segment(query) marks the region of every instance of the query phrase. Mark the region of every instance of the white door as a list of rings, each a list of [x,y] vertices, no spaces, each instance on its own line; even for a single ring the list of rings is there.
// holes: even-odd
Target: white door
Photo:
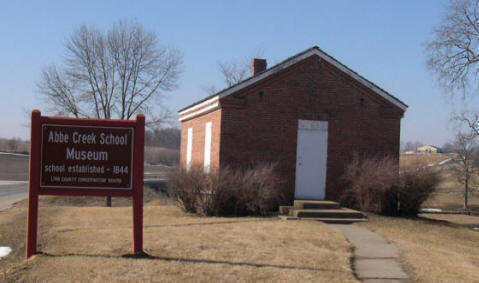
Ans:
[[[296,169],[295,199],[320,200],[325,199],[326,173],[327,154],[328,134],[328,121],[304,120],[299,120],[298,123],[297,148]]]

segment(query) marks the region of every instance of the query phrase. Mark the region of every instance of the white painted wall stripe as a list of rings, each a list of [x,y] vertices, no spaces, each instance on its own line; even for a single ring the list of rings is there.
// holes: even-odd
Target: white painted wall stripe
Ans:
[[[191,167],[192,151],[193,133],[193,128],[189,127],[187,131],[187,145],[186,164],[186,170],[189,171]]]
[[[205,126],[205,138],[204,157],[204,171],[207,173],[211,172],[210,171],[210,166],[211,148],[211,144],[212,126],[212,122],[207,122]]]

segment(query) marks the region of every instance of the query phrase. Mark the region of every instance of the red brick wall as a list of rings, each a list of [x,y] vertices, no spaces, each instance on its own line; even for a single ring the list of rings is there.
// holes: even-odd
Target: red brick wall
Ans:
[[[299,119],[312,120],[329,120],[326,199],[337,199],[343,190],[337,180],[355,152],[363,156],[378,156],[389,155],[399,159],[400,120],[403,114],[400,109],[318,57],[313,56],[266,79],[225,98],[221,99],[221,137],[220,160],[221,165],[246,166],[259,162],[277,162],[282,176],[285,182],[281,188],[286,192],[291,200],[294,194],[296,153],[297,127]],[[182,140],[186,142],[186,123],[183,123]]]
[[[219,161],[221,121],[221,108],[213,111],[182,122],[181,129],[180,165],[186,167],[187,137],[187,132],[189,127],[193,127],[193,132],[192,155],[191,164],[203,166],[204,162],[205,131],[206,123],[208,122],[212,122],[211,151],[211,157],[210,165],[212,169],[219,167]]]

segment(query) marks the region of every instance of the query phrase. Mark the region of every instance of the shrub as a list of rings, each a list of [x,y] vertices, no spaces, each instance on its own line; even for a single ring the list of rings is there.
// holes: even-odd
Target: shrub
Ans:
[[[399,208],[399,214],[404,215],[417,215],[421,206],[429,197],[434,191],[440,180],[439,175],[430,168],[421,168],[413,170],[400,173],[401,184],[398,196]]]
[[[203,171],[196,167],[187,172],[181,168],[176,170],[177,169],[170,170],[168,174],[168,178],[167,191],[169,196],[177,199],[179,206],[188,212],[196,213],[197,209],[198,195],[202,194],[202,190],[206,190],[206,186],[208,181],[207,176]]]
[[[206,174],[201,166],[193,166],[188,172],[181,168],[174,170],[169,174],[168,189],[169,194],[177,200],[180,207],[186,211],[208,216],[219,216],[234,215],[238,216],[247,215],[265,215],[270,211],[277,206],[278,200],[282,197],[280,192],[277,187],[279,182],[278,178],[274,171],[274,165],[270,164],[260,164],[245,170],[226,168]]]
[[[389,215],[417,215],[419,209],[422,204],[434,190],[439,181],[438,174],[428,168],[424,168],[416,169],[399,174],[398,164],[397,160],[388,157],[380,159],[378,158],[372,158],[360,160],[356,155],[350,164],[346,167],[341,179],[344,181],[346,188],[341,200],[343,204],[349,205],[364,211],[384,214]]]
[[[361,210],[362,211],[380,213],[387,209],[390,205],[391,188],[398,183],[399,179],[397,162],[390,158],[377,159],[376,158],[360,160],[358,156],[354,156],[352,162],[346,167],[341,179],[345,182],[346,189],[342,197],[341,201]]]

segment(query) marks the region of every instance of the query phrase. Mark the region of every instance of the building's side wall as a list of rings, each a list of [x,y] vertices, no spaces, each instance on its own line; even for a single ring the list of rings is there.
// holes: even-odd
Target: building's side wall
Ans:
[[[298,120],[329,120],[326,199],[338,199],[343,189],[338,179],[355,153],[364,156],[380,156],[389,155],[399,160],[400,121],[403,111],[318,57],[313,56],[301,62],[237,93],[221,99],[222,115],[220,161],[221,165],[238,166],[248,166],[260,162],[277,162],[280,174],[285,182],[282,188],[291,200],[294,193],[297,132]]]
[[[212,169],[219,168],[220,137],[221,125],[221,109],[217,109],[213,111],[181,122],[181,128],[180,165],[186,167],[187,142],[188,130],[191,126],[193,130],[192,149],[192,157],[191,162],[192,166],[203,166],[204,162],[205,136],[205,131],[206,123],[212,122],[211,143],[211,158],[210,165]]]
[[[417,152],[422,153],[440,153],[441,151],[440,149],[433,146],[426,145],[426,146],[419,147],[417,150]]]

